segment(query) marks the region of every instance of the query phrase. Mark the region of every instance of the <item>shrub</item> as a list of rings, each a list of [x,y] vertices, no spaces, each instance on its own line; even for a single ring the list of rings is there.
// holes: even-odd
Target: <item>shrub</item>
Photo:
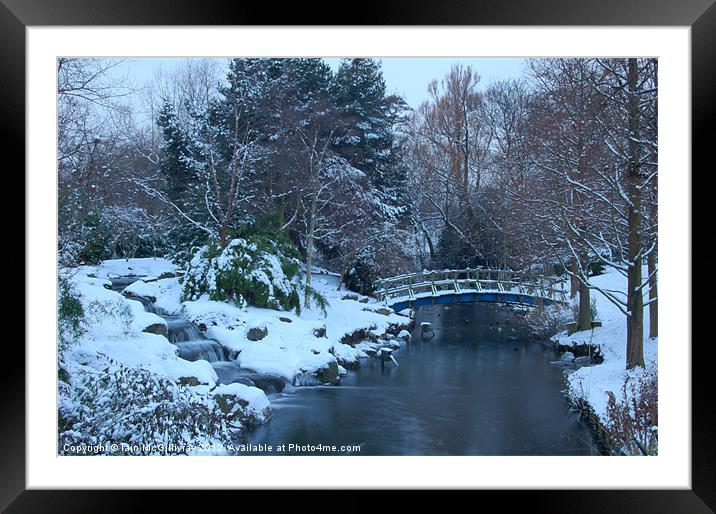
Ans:
[[[84,333],[86,329],[84,317],[84,310],[81,301],[72,289],[70,282],[66,278],[60,277],[58,283],[58,342],[61,349],[65,347],[70,343],[78,338]]]
[[[298,275],[299,265],[295,248],[288,243],[278,243],[262,236],[256,236],[251,239],[233,239],[223,250],[215,245],[207,245],[196,252],[183,279],[183,300],[196,300],[206,293],[211,300],[230,302],[240,306],[248,305],[279,310],[300,310],[300,298],[295,279]]]
[[[348,289],[363,295],[370,295],[376,290],[375,283],[377,279],[377,270],[372,266],[362,260],[356,260],[350,267],[345,274],[345,284]]]
[[[607,426],[612,442],[612,446],[619,451],[628,455],[656,455],[658,450],[658,378],[656,369],[653,367],[636,376],[627,375],[622,385],[621,398],[617,399],[616,395],[609,390],[608,394],[607,413]]]
[[[190,453],[190,448],[209,442],[219,442],[225,445],[231,441],[231,433],[226,418],[214,402],[185,385],[181,385],[142,369],[125,367],[112,362],[114,371],[90,373],[86,371],[75,372],[72,376],[72,385],[60,388],[58,427],[58,453],[63,454],[78,454],[70,448],[85,445],[103,445],[98,454],[181,454]],[[128,452],[126,445],[139,445]]]
[[[560,304],[554,303],[548,306],[529,309],[524,318],[518,317],[518,319],[530,336],[540,339],[547,339],[563,330],[565,326],[571,319],[571,313],[569,307]]]

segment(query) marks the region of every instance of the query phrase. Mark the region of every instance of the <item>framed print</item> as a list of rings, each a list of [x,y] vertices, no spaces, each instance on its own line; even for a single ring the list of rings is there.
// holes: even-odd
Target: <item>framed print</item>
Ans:
[[[321,27],[291,7],[269,18],[237,13],[231,6],[99,4],[58,9],[51,2],[2,0],[3,104],[7,155],[17,155],[24,133],[26,181],[26,350],[9,346],[3,427],[3,507],[12,512],[36,511],[46,504],[132,509],[131,489],[154,489],[165,498],[177,489],[514,489],[547,510],[712,511],[714,474],[708,349],[691,343],[691,162],[704,153],[712,106],[715,8],[708,2],[596,5],[572,2],[557,6],[466,3],[445,8],[392,5]]]

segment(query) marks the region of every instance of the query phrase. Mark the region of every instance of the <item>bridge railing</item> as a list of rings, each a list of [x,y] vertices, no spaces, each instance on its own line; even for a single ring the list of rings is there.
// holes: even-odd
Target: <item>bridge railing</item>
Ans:
[[[566,292],[561,287],[556,287],[559,280],[555,278],[527,272],[479,268],[459,270],[438,270],[413,273],[378,280],[376,293],[379,298],[388,300],[398,298],[412,299],[427,296],[437,296],[443,293],[459,293],[467,291],[490,292],[511,292],[549,299],[553,301],[567,302]]]

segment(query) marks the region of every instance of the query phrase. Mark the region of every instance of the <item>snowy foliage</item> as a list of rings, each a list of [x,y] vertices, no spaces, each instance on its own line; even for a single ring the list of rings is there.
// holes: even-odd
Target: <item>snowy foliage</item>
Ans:
[[[619,396],[611,391],[607,393],[609,397],[607,405],[606,420],[611,439],[611,443],[615,450],[628,455],[656,455],[658,450],[658,375],[653,367],[636,375],[626,375]]]
[[[244,239],[234,239],[222,250],[215,246],[206,245],[195,254],[183,279],[185,300],[196,300],[207,294],[210,300],[231,302],[239,306],[249,305],[280,310],[300,309],[297,285],[294,280],[298,271],[298,262],[296,258],[283,253],[281,248],[274,242],[265,240],[254,242]],[[289,253],[290,249],[284,246],[283,250]]]
[[[72,374],[69,383],[65,382],[60,388],[58,453],[63,454],[77,454],[76,447],[102,445],[106,449],[99,454],[129,454],[134,455],[157,454],[178,454],[189,453],[190,448],[211,442],[230,443],[230,427],[225,416],[209,398],[187,386],[181,385],[145,370],[110,363],[113,369],[95,374],[81,372]],[[126,445],[135,448],[139,445],[138,449],[126,450]],[[149,442],[153,446],[145,447]]]

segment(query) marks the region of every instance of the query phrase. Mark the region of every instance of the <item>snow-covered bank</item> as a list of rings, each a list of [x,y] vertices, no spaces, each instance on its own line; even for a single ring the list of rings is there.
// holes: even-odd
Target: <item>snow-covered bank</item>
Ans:
[[[297,385],[315,383],[315,377],[325,370],[333,375],[338,366],[350,367],[357,365],[359,358],[368,357],[365,352],[343,342],[356,332],[364,334],[367,338],[384,336],[388,332],[395,334],[409,322],[408,318],[393,313],[375,312],[382,308],[374,299],[344,299],[346,292],[337,290],[339,278],[331,273],[313,276],[313,287],[329,302],[325,313],[315,307],[310,310],[303,310],[300,316],[294,313],[250,307],[239,308],[228,304],[203,299],[184,303],[185,312],[189,319],[206,330],[207,336],[218,341],[236,356],[236,362],[243,367],[262,373],[278,375]]]
[[[620,399],[623,384],[627,377],[636,380],[644,374],[644,370],[640,368],[626,371],[626,316],[612,303],[594,289],[592,294],[596,301],[597,318],[603,325],[590,331],[580,332],[569,335],[565,332],[556,335],[552,340],[561,345],[586,344],[599,345],[604,359],[603,363],[593,366],[583,367],[568,375],[568,393],[571,398],[585,400],[592,408],[602,423],[607,424],[607,414],[608,392],[612,392]],[[658,338],[650,339],[648,307],[644,308],[644,361],[647,369],[656,369],[658,365]],[[615,271],[609,271],[590,280],[601,289],[626,292],[627,279]]]
[[[108,289],[112,282],[101,278],[93,278],[93,268],[81,268],[66,273],[74,293],[78,295],[84,311],[84,333],[67,349],[66,360],[70,373],[77,368],[105,369],[109,360],[131,367],[137,366],[163,377],[175,380],[195,378],[200,383],[214,386],[217,376],[210,364],[204,361],[189,362],[178,357],[176,346],[171,344],[164,336],[144,331],[162,325],[166,334],[166,322],[162,317],[146,311],[140,302],[125,298],[122,294]]]
[[[271,416],[271,405],[263,390],[243,383],[218,384],[218,375],[213,365],[205,360],[188,361],[179,357],[177,344],[170,343],[166,336],[176,316],[190,320],[207,337],[215,340],[228,350],[229,359],[248,371],[276,376],[296,385],[333,384],[371,350],[390,342],[354,344],[367,339],[376,340],[397,334],[408,324],[409,318],[392,313],[372,299],[337,290],[339,277],[331,273],[314,274],[312,287],[328,301],[325,308],[304,309],[301,313],[234,305],[229,303],[209,300],[207,294],[193,301],[181,302],[183,286],[175,275],[181,273],[170,263],[161,259],[130,259],[62,270],[61,275],[69,285],[72,296],[79,300],[83,310],[82,330],[62,351],[60,392],[61,418],[68,420],[60,439],[73,446],[111,441],[111,423],[124,423],[124,418],[110,422],[124,410],[140,418],[163,405],[162,400],[144,405],[136,413],[134,404],[112,407],[119,412],[105,412],[98,408],[102,420],[97,422],[93,408],[85,405],[87,385],[100,396],[105,395],[104,387],[114,387],[131,396],[141,395],[142,385],[131,383],[134,376],[159,382],[158,395],[166,401],[173,397],[183,406],[201,404],[215,430],[241,431],[244,427],[266,422]],[[120,292],[115,291],[127,272],[140,278]],[[200,435],[179,434],[180,443],[203,443]],[[204,441],[215,444],[222,439],[214,433]],[[118,400],[110,395],[107,405]],[[162,315],[170,315],[170,325]]]

